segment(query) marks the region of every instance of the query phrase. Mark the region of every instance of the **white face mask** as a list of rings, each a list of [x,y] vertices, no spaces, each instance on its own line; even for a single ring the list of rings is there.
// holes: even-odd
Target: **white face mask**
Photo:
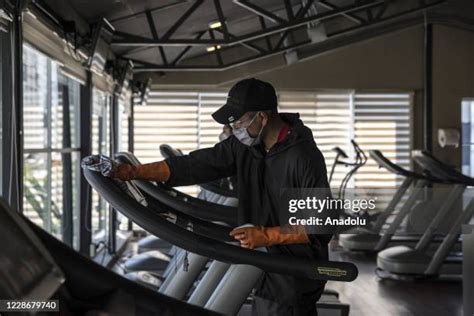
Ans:
[[[247,129],[253,122],[257,116],[257,113],[254,117],[247,126],[248,127],[233,128],[233,135],[243,144],[247,146],[251,146],[256,145],[260,143],[260,135],[263,129],[263,125],[259,132],[257,136],[258,137],[253,137],[249,134]]]

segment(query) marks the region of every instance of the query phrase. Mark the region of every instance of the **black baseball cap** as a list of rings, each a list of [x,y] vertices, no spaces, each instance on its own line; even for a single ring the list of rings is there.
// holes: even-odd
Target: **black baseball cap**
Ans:
[[[253,78],[238,81],[229,91],[226,104],[212,114],[213,119],[221,124],[228,124],[238,120],[247,112],[265,111],[272,110],[277,108],[277,98],[275,89],[270,83]]]

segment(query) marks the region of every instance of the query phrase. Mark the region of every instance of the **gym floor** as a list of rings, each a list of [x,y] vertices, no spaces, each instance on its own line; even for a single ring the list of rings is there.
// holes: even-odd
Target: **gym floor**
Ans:
[[[340,295],[339,299],[343,303],[350,302],[350,316],[378,315],[410,315],[451,316],[462,315],[462,283],[454,280],[430,281],[403,281],[381,280],[374,273],[376,266],[376,256],[359,253],[351,253],[337,248],[330,253],[331,259],[342,260],[355,263],[359,269],[359,277],[352,283],[336,282],[329,282],[327,288],[338,291]]]

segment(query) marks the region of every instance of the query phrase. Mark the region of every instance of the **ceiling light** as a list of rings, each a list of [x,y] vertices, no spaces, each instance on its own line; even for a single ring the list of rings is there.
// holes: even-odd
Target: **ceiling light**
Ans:
[[[212,52],[221,48],[221,46],[219,45],[215,46],[212,46],[207,48],[207,52]]]
[[[209,28],[214,29],[220,28],[222,25],[223,24],[219,21],[217,21],[209,23]]]

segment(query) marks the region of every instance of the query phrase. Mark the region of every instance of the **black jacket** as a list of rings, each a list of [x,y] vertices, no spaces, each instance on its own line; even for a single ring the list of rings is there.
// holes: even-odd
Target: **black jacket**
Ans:
[[[281,226],[279,219],[280,188],[328,188],[327,173],[324,158],[316,145],[311,131],[299,118],[299,114],[287,113],[279,115],[290,125],[290,132],[285,140],[275,144],[267,154],[262,145],[256,145],[249,147],[239,142],[237,138],[232,136],[210,148],[196,150],[185,156],[167,158],[171,174],[168,185],[175,186],[198,184],[225,177],[236,176],[239,190],[238,195],[239,200],[238,213],[239,224],[251,223],[255,225],[272,226]],[[323,260],[327,260],[328,256],[327,244],[332,236],[326,235],[309,235],[311,244],[282,245],[267,248],[269,252]],[[312,280],[300,280],[290,277],[284,277],[294,284],[296,293],[309,292],[320,290],[324,283]],[[271,297],[277,294],[270,290],[260,294]]]

